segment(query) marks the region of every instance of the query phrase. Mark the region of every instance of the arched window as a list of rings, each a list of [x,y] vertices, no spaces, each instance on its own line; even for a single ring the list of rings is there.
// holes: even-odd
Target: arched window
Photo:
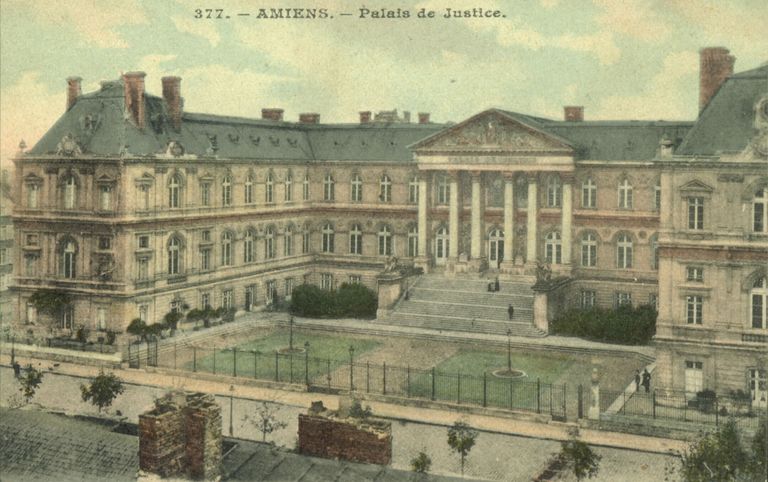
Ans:
[[[323,184],[324,188],[323,192],[325,201],[333,201],[335,198],[335,182],[331,174],[329,173],[325,176]]]
[[[289,225],[285,228],[284,237],[284,256],[292,256],[294,251],[293,246],[294,241],[293,236],[294,227]]]
[[[274,227],[270,226],[266,228],[265,233],[264,239],[265,243],[265,259],[274,259],[275,255],[274,243],[275,233]]]
[[[549,233],[545,239],[545,258],[547,263],[554,264],[562,264],[562,248],[561,237],[560,232],[554,231]]]
[[[180,174],[174,174],[170,179],[168,186],[168,193],[169,195],[168,204],[170,208],[179,208],[181,204],[181,198],[182,180]]]
[[[350,200],[353,202],[361,202],[363,199],[363,195],[362,191],[363,187],[363,183],[361,178],[357,173],[351,178],[350,189]]]
[[[349,237],[349,250],[350,254],[362,255],[362,230],[359,224],[353,224],[351,227]]]
[[[633,244],[629,234],[622,233],[617,238],[617,268],[627,269],[632,267],[633,261]]]
[[[67,240],[63,245],[61,263],[61,270],[63,278],[72,279],[76,278],[76,260],[77,248],[75,242],[72,240]]]
[[[766,232],[768,229],[768,188],[764,187],[755,193],[753,204],[753,232]]]
[[[409,183],[409,191],[408,202],[412,204],[418,203],[419,199],[419,178],[416,174],[410,178]]]
[[[253,204],[253,176],[249,174],[246,178],[244,184],[244,200],[245,204]]]
[[[180,239],[176,236],[172,236],[168,243],[168,275],[178,275],[181,271],[181,248],[182,244]]]
[[[380,181],[380,189],[379,200],[382,202],[391,202],[392,183],[391,178],[387,175],[383,175]]]
[[[393,254],[392,233],[392,229],[387,225],[382,225],[378,233],[378,251],[379,255],[386,256],[390,256]]]
[[[592,267],[596,266],[597,248],[597,241],[595,233],[583,233],[581,241],[581,265],[585,267]]]
[[[249,229],[245,233],[243,246],[244,258],[244,263],[250,263],[254,261],[255,256],[255,252],[254,245],[255,247],[254,239],[254,235],[253,231]]]
[[[651,253],[651,268],[655,270],[659,269],[659,257],[658,236],[653,234],[650,239],[649,244]]]
[[[437,204],[448,204],[450,200],[450,185],[447,178],[444,176],[439,179],[437,187],[438,190],[437,195]]]
[[[292,202],[293,196],[293,179],[292,172],[289,171],[286,176],[284,183],[284,202]]]
[[[582,184],[582,203],[581,201],[582,208],[596,208],[596,185],[592,178],[587,178]]]
[[[308,172],[304,177],[302,184],[302,197],[304,201],[308,201],[310,198],[310,180]]]
[[[766,309],[768,298],[768,280],[766,277],[762,277],[755,281],[750,292],[751,308],[752,328],[763,329],[768,328],[768,321]]]
[[[331,223],[326,223],[322,229],[322,253],[334,253],[334,240],[335,232]]]
[[[415,257],[419,256],[418,247],[418,225],[413,225],[409,228],[408,235],[408,257]]]
[[[222,180],[222,206],[231,206],[232,202],[232,180],[230,176],[225,176]]]
[[[222,234],[221,249],[221,262],[222,266],[228,266],[232,265],[232,239],[233,237],[230,231],[226,231]]]
[[[265,184],[265,203],[270,204],[274,202],[274,180],[273,173],[269,172],[266,177]]]
[[[70,175],[65,179],[63,188],[64,188],[63,196],[64,206],[65,209],[75,209],[77,201],[77,181],[74,175]]]
[[[548,178],[547,185],[547,207],[561,207],[562,192],[562,188],[560,180],[558,176],[553,175]]]
[[[633,205],[633,189],[627,178],[624,178],[621,182],[618,187],[618,207],[621,209],[631,209]]]

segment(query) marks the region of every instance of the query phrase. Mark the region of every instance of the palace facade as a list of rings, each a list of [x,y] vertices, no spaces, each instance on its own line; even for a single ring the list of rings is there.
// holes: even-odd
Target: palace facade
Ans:
[[[702,387],[743,389],[766,374],[756,361],[766,347],[766,263],[768,256],[765,215],[768,66],[733,76],[733,59],[724,48],[702,49],[701,116],[694,122],[585,120],[581,106],[565,107],[562,121],[491,108],[457,124],[437,124],[424,112],[411,122],[410,113],[360,111],[359,124],[322,124],[318,113],[301,113],[297,123],[284,120],[282,109],[263,109],[260,120],[184,112],[179,77],[163,77],[161,98],[145,92],[145,74],[133,71],[89,94],[81,94],[79,78],[69,78],[66,113],[34,147],[15,158],[15,294],[18,329],[48,332],[86,325],[95,330],[123,330],[135,316],[152,323],[180,307],[222,306],[248,311],[290,294],[293,287],[308,282],[331,288],[343,282],[361,282],[375,289],[377,276],[390,257],[450,276],[475,273],[534,282],[537,260],[551,265],[554,276],[565,281],[549,297],[549,317],[562,308],[651,303],[659,308],[660,379],[666,386],[689,387],[700,369]],[[54,321],[38,313],[28,300],[35,291],[61,289],[73,295],[73,308]]]

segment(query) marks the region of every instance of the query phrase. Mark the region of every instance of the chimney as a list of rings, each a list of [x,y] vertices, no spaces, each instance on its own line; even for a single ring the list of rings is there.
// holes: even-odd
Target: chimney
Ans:
[[[183,102],[180,93],[180,86],[181,78],[176,76],[167,76],[162,78],[162,93],[174,130],[179,131],[181,124],[182,113],[183,107]]]
[[[427,113],[422,112],[418,113],[418,120],[419,124],[429,124],[430,122],[430,113]]]
[[[266,120],[279,121],[283,121],[283,116],[284,110],[279,108],[262,108],[262,119]]]
[[[66,110],[68,111],[74,105],[81,93],[81,77],[69,77],[66,79],[68,84],[67,95],[67,99]]]
[[[299,122],[303,124],[318,124],[320,119],[320,114],[316,113],[299,113]]]
[[[564,106],[564,120],[570,122],[583,122],[584,118],[583,114],[584,108],[583,106]]]
[[[144,87],[145,89],[144,79],[146,75],[144,72],[129,72],[122,75],[125,89],[125,100],[126,110],[131,113],[131,117],[138,128],[143,129],[145,124],[144,99]]]
[[[360,123],[362,124],[366,124],[371,122],[371,115],[372,115],[371,111],[360,111],[359,113],[360,119]]]
[[[734,70],[735,57],[730,54],[729,50],[723,47],[709,47],[700,50],[700,81],[699,104],[699,112],[702,112],[716,92],[729,76],[733,74]]]

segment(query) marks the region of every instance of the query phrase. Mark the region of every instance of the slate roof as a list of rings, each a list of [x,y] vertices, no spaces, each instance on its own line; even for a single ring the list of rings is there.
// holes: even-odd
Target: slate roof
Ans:
[[[683,155],[715,155],[721,152],[739,152],[745,149],[754,134],[755,104],[763,96],[768,95],[768,64],[760,67],[733,75],[726,80],[700,114],[698,122],[684,140],[676,154]]]

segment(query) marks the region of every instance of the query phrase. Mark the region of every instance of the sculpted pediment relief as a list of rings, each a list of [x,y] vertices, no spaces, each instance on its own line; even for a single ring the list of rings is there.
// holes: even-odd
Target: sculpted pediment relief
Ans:
[[[571,147],[559,138],[538,130],[515,119],[495,111],[490,111],[477,116],[428,138],[413,147],[418,151],[488,151],[532,152],[572,151]]]
[[[700,181],[696,180],[693,180],[679,187],[679,191],[696,192],[708,192],[710,193],[714,191],[714,188]]]

